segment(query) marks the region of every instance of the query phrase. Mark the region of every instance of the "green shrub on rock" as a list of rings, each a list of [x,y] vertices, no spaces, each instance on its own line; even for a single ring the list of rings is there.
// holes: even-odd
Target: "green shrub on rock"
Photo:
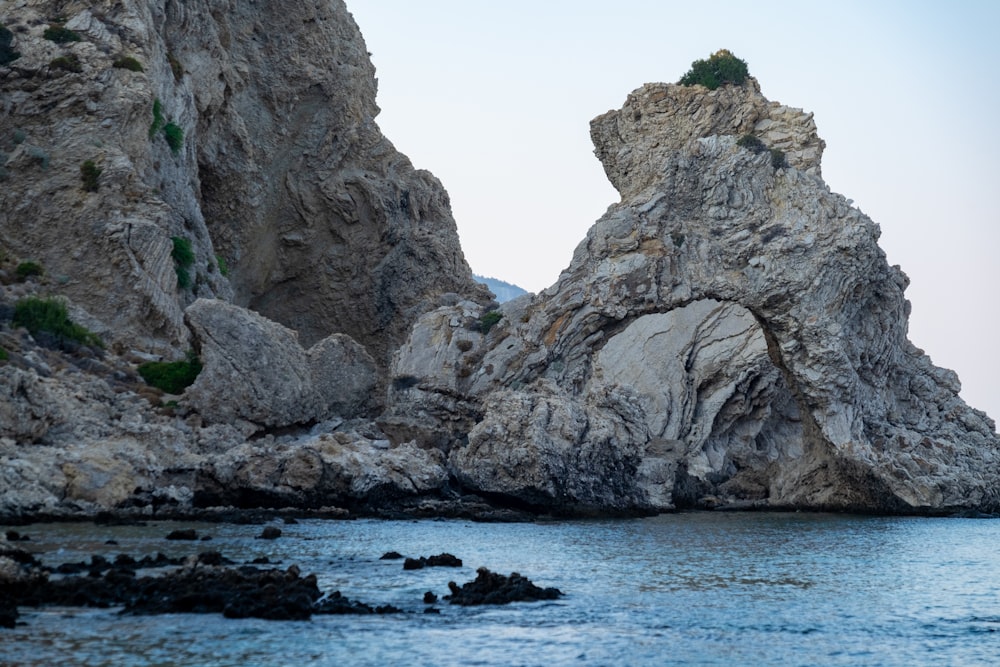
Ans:
[[[81,36],[75,32],[60,25],[53,25],[45,30],[43,34],[44,38],[57,43],[62,44],[81,41]]]
[[[44,334],[51,335],[60,346],[70,342],[97,347],[103,347],[103,343],[97,335],[70,320],[64,303],[56,299],[44,299],[33,297],[28,297],[18,301],[15,305],[13,325],[24,327],[35,337]]]
[[[87,160],[81,166],[80,170],[83,190],[89,192],[97,192],[99,189],[99,178],[102,172],[101,168],[97,167],[95,163],[91,160]]]
[[[153,119],[149,131],[149,138],[153,139],[157,133],[161,130],[166,122],[162,112],[162,103],[158,98],[154,100],[152,111]]]
[[[500,311],[491,311],[486,313],[479,319],[478,326],[479,331],[484,334],[488,333],[490,329],[502,319],[503,315]]]
[[[50,61],[49,67],[53,69],[59,69],[71,72],[78,73],[82,72],[82,66],[79,60],[75,54],[67,54],[67,55],[57,57]]]
[[[755,154],[759,154],[767,151],[767,148],[761,140],[752,134],[745,134],[737,141],[737,145],[750,151]]]
[[[195,258],[191,242],[187,239],[182,237],[172,237],[173,248],[171,254],[174,261],[178,287],[185,290],[191,286],[191,279],[188,269],[194,264]]]
[[[686,86],[701,85],[713,91],[723,84],[741,85],[748,78],[749,74],[746,62],[738,58],[728,50],[723,49],[710,56],[707,60],[697,60],[693,62],[690,70],[682,77],[678,83]]]
[[[124,69],[135,72],[140,72],[145,71],[139,61],[133,57],[129,56],[119,56],[113,63],[113,68]]]
[[[787,162],[786,157],[783,151],[775,148],[770,150],[771,158],[771,162],[774,169],[784,168],[789,166]]]
[[[170,394],[178,394],[193,383],[202,368],[201,362],[194,353],[189,353],[186,360],[171,362],[151,362],[140,365],[138,371],[141,377],[150,385]]]
[[[16,267],[15,272],[20,282],[26,281],[29,277],[40,276],[44,273],[42,266],[36,262],[30,261],[22,262]]]
[[[163,130],[165,138],[172,152],[175,154],[179,152],[183,144],[183,138],[184,134],[182,128],[172,122],[168,122],[164,127]]]

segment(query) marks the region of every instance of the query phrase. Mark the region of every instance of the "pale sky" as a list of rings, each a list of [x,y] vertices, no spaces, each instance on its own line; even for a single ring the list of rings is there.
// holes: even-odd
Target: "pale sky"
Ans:
[[[997,340],[1000,279],[1000,214],[995,204],[1000,173],[1000,3],[992,0],[943,2],[847,0],[837,2],[729,1],[706,3],[645,0],[347,0],[378,70],[380,116],[376,119],[386,136],[420,168],[434,172],[449,192],[465,255],[474,271],[537,291],[553,283],[590,227],[619,197],[606,178],[589,139],[589,120],[605,111],[620,108],[629,92],[649,81],[676,82],[695,60],[727,47],[746,62],[768,99],[814,112],[819,134],[827,143],[822,166],[824,180],[882,227],[881,248],[910,276],[910,339],[939,365],[958,371],[968,403],[1000,420],[1000,351]]]

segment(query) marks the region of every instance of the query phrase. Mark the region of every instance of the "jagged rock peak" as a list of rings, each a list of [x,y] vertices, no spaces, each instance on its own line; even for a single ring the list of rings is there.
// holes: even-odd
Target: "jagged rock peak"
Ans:
[[[673,159],[691,150],[697,140],[715,135],[754,136],[767,148],[783,151],[787,164],[803,172],[820,175],[822,154],[826,143],[818,137],[813,114],[769,101],[762,95],[758,82],[752,76],[740,85],[724,85],[712,91],[698,84],[691,86],[650,82],[631,93],[620,110],[612,110],[591,121],[591,137],[609,180],[626,197],[656,182]]]

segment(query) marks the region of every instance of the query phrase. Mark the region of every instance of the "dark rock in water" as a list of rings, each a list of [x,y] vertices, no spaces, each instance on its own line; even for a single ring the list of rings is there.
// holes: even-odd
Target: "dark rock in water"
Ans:
[[[449,553],[444,553],[429,557],[420,557],[419,559],[405,558],[403,570],[412,570],[421,569],[425,567],[462,567],[462,560]]]
[[[142,614],[175,613],[222,613],[229,618],[245,618],[252,617],[276,620],[307,620],[313,611],[313,604],[321,595],[314,576],[299,577],[297,573],[242,567],[238,569],[219,569],[211,568],[179,571],[162,577],[151,577],[142,579],[134,597],[128,601],[123,613]]]
[[[232,565],[234,562],[224,557],[219,551],[206,551],[198,554],[197,560],[199,564],[211,566]]]
[[[251,563],[256,565],[263,564],[272,564],[269,558],[265,556],[257,557],[252,560]]]
[[[178,529],[170,532],[166,537],[167,540],[198,540],[197,532],[193,529]]]
[[[403,555],[395,551],[387,552],[380,557],[380,560],[394,560],[403,559],[404,557]]]
[[[429,607],[425,609],[423,613],[428,614],[441,614],[440,610],[434,607]]]
[[[380,614],[401,613],[401,610],[391,605],[373,607],[358,601],[353,601],[343,596],[339,591],[335,591],[318,602],[313,609],[314,613],[338,615],[343,614]]]
[[[505,604],[516,601],[550,600],[558,598],[564,594],[557,588],[541,588],[535,585],[528,579],[515,572],[508,576],[493,573],[486,568],[482,567],[477,570],[477,579],[460,587],[454,582],[447,583],[452,595],[445,597],[450,603],[465,606],[488,604]]]
[[[6,540],[11,542],[20,541],[29,541],[30,537],[26,535],[21,535],[18,531],[10,530],[5,533]]]
[[[423,597],[424,604],[433,604],[438,601],[438,596],[431,591],[426,591]]]
[[[9,602],[9,601],[5,600],[0,602],[0,628],[15,628],[18,615],[18,608]]]
[[[299,523],[298,520],[293,517],[285,517],[282,521],[287,525],[294,525]]]
[[[105,545],[113,546],[117,546],[119,544],[116,540],[110,539],[104,542]]]
[[[274,526],[266,526],[262,531],[258,539],[265,539],[272,540],[277,538],[282,535],[281,529]]]

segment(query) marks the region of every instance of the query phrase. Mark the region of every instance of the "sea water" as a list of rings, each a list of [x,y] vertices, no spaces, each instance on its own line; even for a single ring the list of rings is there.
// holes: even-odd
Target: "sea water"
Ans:
[[[116,527],[81,524],[44,524],[16,528],[32,539],[19,545],[42,551],[46,564],[88,560],[91,554],[188,554],[213,548],[239,563],[263,556],[317,575],[320,588],[374,605],[393,604],[408,613],[381,616],[314,616],[311,621],[283,622],[204,615],[125,616],[114,609],[21,608],[23,625],[0,631],[0,665],[370,665],[377,666],[514,665],[1000,665],[1000,520],[888,518],[817,514],[681,513],[646,519],[490,524],[451,520],[391,521],[307,521],[280,526],[284,534],[277,540],[259,540],[260,525],[161,523]],[[423,593],[448,594],[447,583],[472,581],[479,566],[504,574],[518,572],[542,587],[556,586],[566,594],[558,600],[485,607],[460,607],[438,602],[439,614],[424,614]],[[400,560],[379,560],[388,550],[414,557],[450,552],[465,561],[463,567],[404,571]],[[164,535],[181,526],[213,538],[196,544],[165,541]]]

